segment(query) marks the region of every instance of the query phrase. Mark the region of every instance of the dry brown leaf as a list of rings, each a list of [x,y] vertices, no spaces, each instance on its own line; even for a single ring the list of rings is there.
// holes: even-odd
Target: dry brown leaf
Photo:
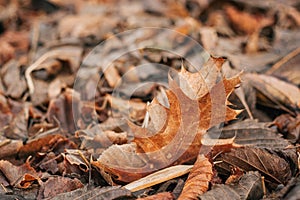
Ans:
[[[245,80],[248,82],[255,88],[265,96],[268,98],[269,102],[266,100],[262,101],[262,98],[260,102],[269,106],[273,107],[277,105],[278,107],[283,109],[285,110],[290,107],[294,107],[300,106],[300,89],[294,85],[278,79],[272,76],[270,76],[262,74],[252,74],[248,73],[250,74],[245,74]],[[263,102],[266,101],[268,102]]]
[[[132,195],[131,195],[130,191],[129,191],[125,189],[120,186],[118,186],[102,187],[100,186],[90,190],[88,189],[90,188],[86,187],[80,188],[72,191],[56,195],[56,196],[50,199],[55,200],[59,200],[74,199],[79,200],[77,199],[84,200],[101,199],[105,200],[118,199],[131,199]]]
[[[17,52],[26,52],[29,46],[29,41],[28,32],[21,31],[17,32],[13,31],[8,31],[4,33],[6,34],[1,35],[0,40],[0,47],[1,51],[0,56],[0,63],[1,65],[5,63],[7,61],[14,57]]]
[[[287,139],[293,142],[297,142],[299,140],[300,134],[300,114],[299,114],[295,117],[292,116],[288,114],[284,114],[279,116],[272,122],[275,124],[280,132],[284,134]]]
[[[28,161],[22,165],[20,166],[16,166],[5,160],[1,160],[0,163],[0,169],[1,171],[5,176],[8,180],[11,186],[17,187],[20,188],[27,188],[31,186],[34,181],[38,181],[41,175],[38,173],[31,167],[29,162]]]
[[[125,115],[129,115],[128,117],[133,120],[136,121],[142,120],[144,118],[146,111],[146,103],[142,102],[138,100],[130,99],[132,100],[126,100],[107,94],[106,97],[112,108]]]
[[[58,194],[68,192],[83,187],[83,185],[77,178],[73,179],[65,177],[51,177],[44,183],[43,183],[39,190],[39,193],[37,198],[38,200],[42,199],[51,198],[57,195]]]
[[[15,50],[8,42],[4,41],[0,41],[0,47],[2,51],[1,50],[0,59],[0,64],[4,64],[7,61],[14,57],[15,51]]]
[[[94,134],[89,134],[92,133],[88,130],[84,130],[79,132],[84,132],[88,133],[86,135],[82,134],[81,134],[78,136],[82,139],[81,148],[84,149],[88,149],[107,148],[113,144],[119,144],[119,145],[128,143],[127,142],[127,133],[125,132],[118,133],[113,131],[108,131],[110,130],[97,132]]]
[[[81,15],[70,15],[65,17],[61,20],[59,22],[58,28],[59,34],[61,38],[69,37],[80,38],[90,37],[92,36],[102,40],[106,33],[107,34],[117,25],[118,19],[119,18],[99,15],[85,14]]]
[[[21,157],[26,157],[30,155],[33,155],[38,152],[42,152],[44,153],[50,150],[54,150],[52,151],[56,150],[51,148],[56,147],[58,151],[60,147],[61,148],[75,148],[76,146],[76,144],[66,138],[61,135],[57,134],[51,134],[53,135],[48,135],[44,137],[37,139],[29,141],[28,142],[28,143],[22,146],[19,151],[18,156]]]
[[[211,190],[199,196],[198,198],[202,200],[217,200],[221,199],[226,200],[241,199],[239,200],[254,199],[258,199],[262,198],[263,194],[263,190],[261,176],[258,172],[249,172],[242,176],[241,178],[237,184],[222,185],[220,184],[215,185]]]
[[[179,75],[179,85],[169,76],[169,83],[170,89],[166,93],[169,103],[169,108],[160,105],[158,101],[154,99],[147,109],[153,124],[154,129],[160,127],[161,129],[153,131],[153,130],[129,124],[135,136],[133,143],[120,146],[114,145],[104,151],[97,161],[92,164],[112,175],[117,180],[125,182],[130,182],[138,179],[152,172],[168,166],[182,163],[193,160],[197,157],[201,146],[200,139],[207,129],[224,121],[228,121],[234,119],[239,112],[228,107],[229,103],[226,99],[241,80],[238,75],[229,79],[222,77],[221,70],[224,59],[211,57],[211,58],[198,73],[188,73],[183,67]],[[161,118],[156,113],[167,113]],[[158,121],[165,121],[163,126]],[[154,112],[150,110],[158,109]]]
[[[174,195],[173,197],[172,193],[168,192],[163,192],[161,193],[160,193],[150,196],[142,198],[138,198],[137,200],[159,200],[157,199],[162,200],[172,200],[174,199]]]
[[[121,78],[118,71],[115,66],[112,65],[112,66],[107,67],[104,71],[103,73],[110,87],[112,88],[116,87],[119,82],[121,79]]]
[[[266,123],[258,122],[257,120],[253,120],[247,119],[248,120],[241,121],[225,127],[220,130],[219,129],[215,130],[212,130],[203,138],[206,139],[206,137],[216,139],[221,139],[221,141],[225,139],[230,140],[228,139],[233,139],[234,144],[245,146],[249,146],[262,148],[281,149],[285,148],[291,144],[288,140],[282,138],[282,135],[278,134],[275,130],[269,127],[271,123]]]
[[[59,95],[57,99],[52,99],[49,104],[47,113],[46,115],[50,123],[56,124],[58,119],[59,123],[59,125],[62,129],[70,132],[74,132],[76,129],[76,125],[78,118],[79,120],[80,94],[75,91],[71,89],[67,88],[63,94]]]
[[[3,139],[5,140],[0,140],[0,159],[3,159],[12,156],[16,155],[21,147],[23,146],[23,141],[21,140],[15,140]]]
[[[21,72],[21,67],[19,63],[15,60],[11,60],[11,61],[5,64],[1,69],[1,78],[5,87],[5,94],[10,97],[15,98],[21,98],[25,91],[26,91],[27,87],[25,79]]]
[[[171,18],[186,17],[188,16],[188,13],[184,6],[179,2],[172,0],[162,1],[154,0],[149,2],[147,1],[144,2],[144,7],[146,11],[151,12],[157,13],[162,15],[166,15],[166,16]]]
[[[232,149],[231,152],[222,154],[218,156],[216,160],[221,162],[216,165],[218,172],[222,174],[226,171],[230,173],[231,166],[238,167],[245,171],[258,171],[265,176],[267,182],[274,184],[285,184],[291,177],[293,173],[291,169],[293,164],[287,162],[284,158],[280,157],[274,152],[266,151],[268,150],[257,148],[243,147],[241,148]]]
[[[299,67],[298,63],[300,62],[300,49],[299,47],[297,48],[286,55],[280,60],[273,65],[266,73],[268,75],[272,75],[276,77],[280,77],[282,79],[287,80],[292,83],[296,85],[300,85],[300,78]]]
[[[65,168],[66,168],[65,173],[79,173],[80,175],[80,171],[87,172],[89,169],[89,163],[85,162],[88,160],[81,158],[83,157],[79,155],[83,155],[82,153],[80,154],[78,150],[75,150],[75,152],[73,152],[69,150],[66,151],[69,153],[66,153],[62,154],[64,158]]]
[[[248,34],[251,34],[261,29],[262,27],[273,24],[273,19],[262,16],[254,15],[244,12],[237,10],[235,7],[231,6],[226,6],[225,9],[225,11],[229,19],[236,29]]]
[[[196,200],[198,196],[199,195],[205,193],[208,189],[210,180],[211,180],[213,176],[212,165],[208,159],[203,156],[205,155],[199,155],[196,162],[195,163],[193,168],[189,175],[181,194],[178,199],[179,200]]]

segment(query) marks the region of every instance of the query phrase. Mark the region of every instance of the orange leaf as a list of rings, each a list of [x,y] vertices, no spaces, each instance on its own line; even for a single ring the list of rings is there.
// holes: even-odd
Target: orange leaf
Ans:
[[[208,190],[209,182],[212,178],[213,174],[212,167],[212,165],[207,158],[203,155],[199,155],[196,162],[195,163],[193,168],[189,175],[181,194],[178,199],[179,200],[196,200],[198,195],[202,194]]]
[[[225,9],[225,11],[229,19],[235,27],[237,29],[245,33],[250,34],[251,34],[261,29],[262,27],[273,24],[273,19],[261,16],[255,15],[250,14],[246,12],[242,12],[236,9],[235,7],[231,6],[226,6]]]
[[[211,57],[209,61],[201,68],[199,72],[193,73],[187,72],[183,67],[178,76],[178,83],[174,77],[169,76],[169,90],[165,91],[168,99],[169,107],[167,108],[160,104],[158,100],[154,99],[147,107],[147,111],[150,119],[150,124],[146,127],[140,127],[130,123],[129,124],[135,137],[131,144],[121,145],[113,145],[103,152],[97,161],[92,163],[102,171],[111,174],[115,180],[126,182],[131,182],[153,172],[172,165],[176,165],[195,160],[199,152],[201,145],[201,139],[208,129],[222,122],[234,119],[239,112],[228,107],[229,103],[227,99],[236,86],[240,81],[239,75],[228,79],[224,78],[222,74],[221,69],[224,59]]]

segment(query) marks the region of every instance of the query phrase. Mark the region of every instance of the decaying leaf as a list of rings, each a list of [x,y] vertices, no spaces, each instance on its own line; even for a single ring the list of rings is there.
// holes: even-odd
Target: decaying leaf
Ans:
[[[222,154],[217,157],[216,160],[221,162],[215,165],[218,169],[219,173],[224,174],[229,174],[230,172],[231,166],[238,167],[245,171],[258,171],[265,177],[267,182],[275,184],[285,184],[291,177],[293,173],[290,167],[290,163],[287,162],[284,158],[280,157],[275,153],[272,153],[264,149],[245,147],[240,148],[232,149],[231,152]]]
[[[33,155],[38,152],[44,152],[44,153],[50,150],[54,150],[53,148],[55,147],[59,149],[59,148],[63,147],[63,148],[67,147],[68,148],[75,148],[76,146],[76,144],[59,134],[51,134],[53,135],[48,135],[44,137],[34,140],[30,141],[26,144],[20,148],[18,155],[21,157],[25,157],[31,155]]]
[[[288,140],[282,138],[282,135],[278,134],[275,130],[269,127],[270,123],[259,122],[256,120],[252,120],[248,119],[240,122],[237,122],[231,125],[227,126],[220,130],[219,129],[215,130],[211,130],[205,137],[217,139],[222,140],[229,138],[233,138],[233,142],[238,145],[255,147],[264,148],[281,149],[285,148],[290,144]]]
[[[26,82],[24,76],[22,76],[21,72],[21,68],[20,63],[14,60],[11,60],[11,61],[5,64],[1,69],[1,78],[5,87],[5,94],[13,98],[21,98],[24,93],[24,92],[27,88]],[[16,81],[11,81],[14,80]]]
[[[34,170],[35,169],[31,167],[29,162],[28,161],[22,165],[20,166],[16,166],[5,160],[1,160],[0,163],[0,169],[1,171],[5,176],[8,180],[11,186],[17,187],[20,188],[26,188],[30,187],[33,183],[33,182],[38,181],[41,175]]]
[[[4,159],[2,158],[13,156],[17,154],[19,150],[23,145],[23,141],[21,140],[12,140],[7,139],[3,140],[0,140],[0,159]]]
[[[273,19],[267,18],[262,16],[258,16],[252,15],[248,13],[239,11],[235,7],[231,6],[226,6],[225,9],[227,15],[230,20],[236,29],[248,34],[251,34],[263,27],[269,25],[270,25],[273,23]]]
[[[228,79],[222,76],[221,69],[225,59],[211,57],[207,64],[203,66],[199,72],[195,73],[189,73],[183,68],[178,75],[179,84],[169,75],[169,89],[166,93],[169,103],[169,109],[161,105],[155,98],[147,108],[150,118],[150,123],[154,123],[151,127],[161,127],[161,129],[153,131],[153,130],[129,124],[135,136],[133,143],[119,146],[114,145],[104,151],[97,161],[92,163],[97,167],[103,169],[113,175],[114,179],[124,182],[130,182],[140,178],[150,173],[174,164],[179,164],[193,160],[197,157],[199,150],[201,146],[200,139],[207,129],[222,122],[234,119],[239,112],[228,107],[229,103],[227,99],[238,83],[240,83],[240,79],[238,75]],[[157,120],[154,113],[162,113],[166,113],[165,118]],[[163,126],[156,123],[160,120],[165,122]],[[155,112],[151,109],[159,109]]]
[[[111,30],[117,25],[117,22],[118,18],[114,17],[107,17],[99,15],[84,14],[82,15],[70,15],[66,16],[60,21],[58,26],[60,37],[64,38],[65,37],[85,38],[86,37],[96,37],[100,39],[101,39]]]
[[[144,118],[146,110],[146,105],[144,102],[131,100],[124,100],[120,98],[116,98],[116,97],[110,95],[106,95],[106,97],[112,108],[113,109],[117,109],[118,111],[119,112],[125,115],[129,115],[129,118],[136,121],[141,120]]]
[[[110,130],[104,130],[104,131],[98,126],[91,127],[93,128],[78,131],[74,134],[82,140],[80,147],[80,149],[87,149],[95,151],[107,148],[113,144],[117,144],[121,145],[122,144],[126,144],[128,139],[127,136],[128,136],[127,132],[117,132]],[[105,123],[100,124],[103,126],[104,124]],[[118,124],[113,124],[116,125]]]
[[[300,62],[300,49],[298,46],[298,48],[292,51],[277,62],[266,72],[266,74],[276,76],[274,77],[279,77],[283,79],[293,83],[297,85],[300,85],[300,76],[298,63]]]
[[[259,199],[263,196],[263,192],[261,176],[258,172],[254,172],[250,171],[251,172],[247,172],[244,176],[242,176],[239,182],[235,184],[224,185],[218,184],[214,186],[211,190],[199,196],[198,198],[202,200],[216,200],[220,199],[227,200],[232,200],[237,199],[242,200],[255,199]]]
[[[288,83],[271,76],[260,74],[245,74],[245,78],[250,84],[267,98],[265,101],[263,98],[260,99],[260,103],[265,104],[271,107],[280,108],[284,109],[285,110],[290,107],[294,108],[298,106],[299,108],[300,104],[300,92],[299,88],[294,85]]]
[[[292,116],[288,114],[284,114],[279,116],[272,122],[275,124],[280,132],[284,134],[287,139],[293,142],[297,142],[299,140],[300,134],[300,114],[299,114],[295,117]]]
[[[50,199],[55,200],[75,199],[85,200],[98,199],[104,200],[107,199],[127,199],[126,197],[131,200],[131,193],[127,190],[123,188],[120,186],[113,186],[111,187],[100,187],[94,188],[90,190],[89,191],[87,187],[77,189],[72,191],[56,195],[56,196]]]
[[[37,199],[44,199],[53,197],[57,195],[58,194],[68,192],[83,187],[83,185],[77,178],[73,179],[65,177],[51,177],[44,183],[43,183],[39,191],[39,193]]]
[[[208,189],[209,185],[209,181],[212,179],[213,173],[212,169],[212,165],[207,158],[206,159],[203,155],[199,155],[196,162],[195,163],[193,168],[189,175],[181,194],[178,199],[181,200],[196,200],[198,195],[205,193]]]
[[[55,120],[58,120],[62,129],[67,130],[73,133],[76,129],[76,124],[75,120],[79,118],[80,96],[78,93],[71,89],[68,89],[57,98],[50,101],[47,113],[47,117],[49,121],[50,122],[54,124],[57,123]]]

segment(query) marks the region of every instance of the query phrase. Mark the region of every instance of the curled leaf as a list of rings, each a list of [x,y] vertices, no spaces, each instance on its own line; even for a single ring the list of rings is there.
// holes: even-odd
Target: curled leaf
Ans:
[[[203,155],[199,155],[196,162],[195,163],[193,168],[189,175],[181,194],[178,199],[181,200],[196,200],[198,195],[202,194],[208,190],[209,183],[213,176],[212,165],[207,158],[206,159]]]
[[[0,163],[0,169],[1,171],[5,176],[9,182],[11,186],[12,186],[20,188],[27,188],[31,186],[34,181],[38,181],[39,180],[40,174],[35,171],[30,165],[29,162],[27,162],[20,166],[16,166],[5,160],[1,160]]]

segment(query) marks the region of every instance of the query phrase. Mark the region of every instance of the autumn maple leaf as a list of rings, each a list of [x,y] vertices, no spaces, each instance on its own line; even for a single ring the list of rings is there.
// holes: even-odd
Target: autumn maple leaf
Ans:
[[[118,145],[113,145],[104,151],[97,161],[91,163],[95,166],[103,173],[108,173],[116,180],[123,182],[131,182],[153,172],[168,166],[180,164],[189,161],[195,160],[198,156],[201,145],[201,139],[208,129],[225,121],[233,120],[239,112],[228,107],[229,103],[227,99],[236,86],[240,83],[239,74],[227,80],[222,74],[221,68],[226,59],[211,57],[201,70],[195,73],[189,73],[183,66],[179,73],[176,82],[174,77],[169,76],[169,89],[165,91],[169,103],[168,107],[163,106],[155,97],[146,109],[150,117],[150,121],[147,127],[142,127],[129,123],[130,128],[134,134],[134,139],[130,144]]]

